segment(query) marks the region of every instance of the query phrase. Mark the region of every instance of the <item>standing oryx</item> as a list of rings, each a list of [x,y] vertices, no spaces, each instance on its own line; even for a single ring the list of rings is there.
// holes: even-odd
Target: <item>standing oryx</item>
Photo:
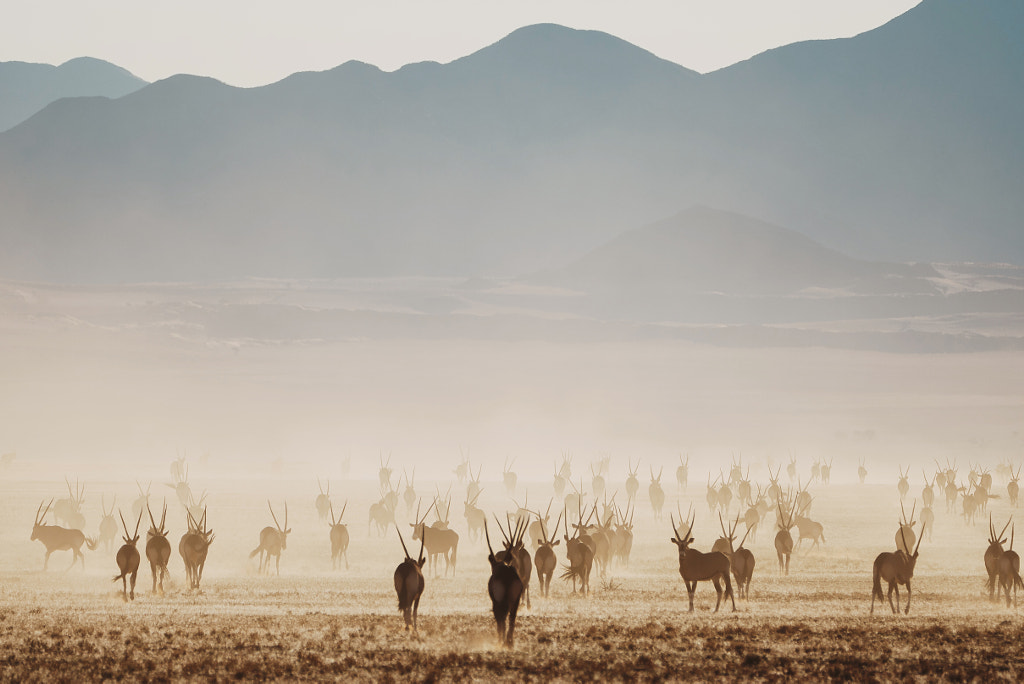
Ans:
[[[688,484],[688,471],[689,457],[688,453],[684,462],[683,455],[679,454],[679,465],[676,470],[677,487],[679,491],[684,491]]]
[[[504,539],[504,550],[498,552],[495,556],[498,561],[510,564],[517,572],[523,585],[523,589],[526,599],[528,610],[531,606],[529,586],[531,580],[533,563],[529,552],[524,543],[524,537],[527,531],[529,522],[529,518],[515,518],[515,534],[512,530],[512,520],[511,516],[508,521],[508,532],[504,530],[499,521],[495,518]]]
[[[990,513],[989,536],[989,544],[984,554],[984,563],[988,577],[987,584],[989,591],[990,601],[995,600],[995,594],[999,570],[998,563],[1000,557],[1004,554],[1003,545],[1006,541],[1004,536],[1006,529],[1011,526],[1012,518],[1008,520],[1002,531],[997,535],[995,531]]]
[[[915,545],[916,537],[913,527],[916,523],[913,516],[916,512],[916,499],[912,508],[912,513],[909,519],[906,516],[902,500],[901,503],[901,516],[900,525],[895,535],[895,541],[897,549],[907,554],[911,553],[909,549]]]
[[[485,535],[489,552],[488,559],[491,569],[491,575],[488,581],[488,594],[492,601],[492,611],[495,619],[499,642],[510,649],[514,646],[514,635],[515,623],[519,605],[525,586],[519,573],[513,565],[516,555],[512,550],[522,544],[522,537],[528,527],[522,523],[514,532],[506,536],[505,555],[500,559],[491,548],[487,526],[485,520]]]
[[[269,562],[272,555],[276,560],[276,572],[278,576],[281,553],[286,548],[287,536],[292,530],[288,527],[288,511],[287,502],[285,502],[285,521],[283,529],[277,520],[269,500],[267,502],[277,529],[267,526],[261,530],[259,546],[249,553],[249,559],[259,555],[259,573],[269,572]]]
[[[1007,485],[1007,490],[1010,503],[1015,509],[1018,505],[1019,487],[1020,473],[1024,464],[1015,471],[1015,472],[1011,470],[1010,482]]]
[[[52,499],[43,511],[43,503],[38,507],[31,536],[31,541],[39,540],[45,545],[46,551],[43,570],[46,572],[50,555],[56,550],[71,550],[73,554],[72,562],[68,569],[74,566],[75,562],[80,559],[84,570],[84,556],[81,551],[81,546],[88,541],[80,529],[68,529],[60,526],[43,524],[43,520],[53,503]],[[96,543],[89,542],[89,547],[95,550]]]
[[[329,513],[331,504],[330,495],[330,482],[328,478],[327,482],[327,486],[325,490],[318,476],[317,480],[319,492],[315,500],[315,505],[320,521],[326,521]]]
[[[419,505],[417,509],[416,523],[409,523],[413,530],[413,540],[420,539],[426,548],[429,561],[428,566],[436,577],[438,573],[437,566],[438,556],[443,556],[446,562],[445,573],[446,578],[450,568],[455,575],[459,535],[453,529],[430,527],[430,544],[426,544],[424,536],[425,520],[431,509],[437,508],[435,501],[424,514],[423,518],[419,518]]]
[[[749,599],[749,586],[754,568],[755,560],[751,550],[742,547],[752,528],[748,527],[738,546],[734,547],[735,534],[741,517],[737,514],[736,520],[726,529],[720,512],[719,514],[720,523],[723,533],[723,537],[716,541],[711,549],[725,554],[730,560],[730,566],[738,588],[740,597]]]
[[[337,569],[343,556],[346,570],[349,568],[347,557],[347,551],[350,537],[347,529],[347,525],[342,522],[347,505],[346,500],[340,515],[336,520],[333,511],[333,503],[330,508],[330,515],[331,525],[329,535],[331,545],[332,569]]]
[[[97,539],[97,544],[102,543],[108,553],[112,550],[112,546],[117,534],[117,526],[112,514],[116,504],[116,495],[108,512],[105,506],[105,497],[101,497],[102,517],[99,526],[99,535]]]
[[[514,496],[517,485],[517,475],[512,469],[516,459],[514,457],[510,460],[506,459],[503,469],[503,482],[509,496]]]
[[[566,513],[564,523],[565,527],[566,555],[568,564],[561,578],[567,581],[571,579],[573,583],[573,594],[577,591],[577,580],[580,584],[579,591],[588,596],[590,586],[589,582],[594,562],[595,548],[592,539],[584,533],[585,525],[580,512],[580,521],[575,527],[573,538],[568,535],[568,513]]]
[[[538,546],[535,552],[534,559],[541,591],[544,597],[549,597],[550,583],[557,564],[557,558],[553,547],[561,543],[557,538],[557,530],[563,514],[559,513],[554,530],[550,537],[547,535],[545,522],[541,519],[541,535],[534,540]]]
[[[665,500],[665,494],[661,485],[661,480],[663,469],[661,469],[656,477],[653,472],[653,468],[650,468],[651,480],[649,487],[649,496],[656,521],[662,519],[662,510]]]
[[[902,501],[909,491],[909,465],[905,472],[900,466],[899,471],[899,478],[897,487]]]
[[[84,530],[86,522],[81,510],[84,503],[84,487],[76,478],[76,484],[73,490],[67,477],[65,479],[70,497],[57,500],[53,505],[53,511],[55,519],[63,523],[70,529]]]
[[[215,538],[214,531],[206,529],[207,514],[205,510],[197,522],[188,510],[186,510],[188,529],[179,542],[179,553],[182,557],[186,572],[186,578],[190,589],[198,590],[199,588],[209,548]]]
[[[639,481],[637,477],[637,473],[639,469],[640,460],[638,459],[635,469],[628,461],[628,476],[625,482],[625,488],[627,495],[627,502],[630,502],[634,500],[639,489]]]
[[[1024,588],[1024,582],[1020,575],[1020,557],[1013,549],[1014,527],[1011,526],[1010,548],[999,557],[997,564],[1000,592],[1005,592],[1007,607],[1010,607],[1010,591],[1012,587],[1014,596],[1013,601],[1013,607],[1017,606],[1017,594],[1018,588]]]
[[[411,629],[417,631],[418,606],[425,586],[425,582],[422,570],[425,561],[423,550],[426,538],[426,533],[421,538],[421,546],[418,559],[414,560],[409,556],[407,548],[396,524],[395,529],[398,534],[405,556],[403,562],[398,565],[394,574],[394,584],[398,598],[398,610],[403,612],[406,632]]]
[[[881,586],[881,580],[885,580],[888,584],[888,600],[893,613],[899,613],[899,584],[905,585],[907,590],[907,601],[904,614],[909,614],[911,598],[911,581],[918,556],[921,539],[920,537],[912,555],[901,550],[880,553],[876,558],[873,565],[873,581],[871,611],[872,615],[876,596],[881,601],[885,601]],[[894,590],[896,594],[896,602],[894,606],[892,598]],[[903,546],[907,547],[905,539]]]
[[[788,515],[783,511],[782,504],[782,498],[781,496],[777,504],[779,515],[777,523],[778,531],[775,538],[774,543],[777,553],[780,573],[788,574],[791,555],[793,550],[794,544],[790,530],[794,524],[793,518],[796,504],[795,497],[790,507]]]
[[[134,600],[134,592],[140,561],[140,555],[136,547],[137,542],[139,538],[138,531],[141,521],[141,511],[138,519],[134,534],[129,534],[123,516],[119,511],[124,532],[124,545],[117,551],[116,561],[120,571],[119,575],[112,578],[114,582],[121,580],[123,584],[123,601]],[[131,575],[129,595],[127,576]]]
[[[150,564],[153,581],[153,593],[157,592],[159,582],[159,594],[164,594],[163,583],[168,573],[168,565],[171,553],[171,547],[167,537],[168,532],[165,528],[167,505],[165,500],[163,507],[161,522],[158,527],[147,504],[147,511],[151,520],[151,527],[147,534],[146,556]]]
[[[698,581],[712,580],[717,593],[715,612],[719,609],[723,593],[721,582],[725,584],[725,593],[732,602],[733,610],[737,610],[730,577],[730,562],[728,557],[720,552],[703,553],[689,547],[694,540],[690,535],[693,525],[693,520],[689,521],[686,535],[680,535],[674,522],[674,517],[669,514],[675,536],[669,540],[677,546],[679,559],[679,572],[684,581],[689,596],[689,611],[694,612],[694,597]]]

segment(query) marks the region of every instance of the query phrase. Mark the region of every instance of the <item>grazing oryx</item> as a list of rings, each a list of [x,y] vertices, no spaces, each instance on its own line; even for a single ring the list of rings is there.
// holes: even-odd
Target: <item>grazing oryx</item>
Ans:
[[[102,517],[99,526],[99,535],[97,539],[98,544],[102,543],[108,553],[111,551],[113,542],[117,534],[117,526],[112,514],[116,503],[116,495],[108,512],[105,506],[105,497],[101,497]]]
[[[259,555],[259,573],[269,572],[269,562],[272,556],[276,558],[276,571],[278,576],[281,552],[286,549],[287,535],[292,531],[288,526],[288,507],[285,501],[285,523],[283,529],[278,522],[268,498],[267,502],[277,529],[269,526],[261,529],[259,546],[249,553],[249,559]]]
[[[325,490],[318,476],[317,480],[319,493],[315,500],[315,505],[320,521],[326,521],[330,510],[331,503],[329,494],[330,492],[330,482],[328,478],[327,483],[327,488]]]
[[[788,574],[791,555],[793,550],[794,544],[790,530],[794,526],[793,518],[796,504],[795,497],[789,511],[788,515],[783,511],[781,497],[778,503],[779,518],[777,522],[778,530],[774,542],[777,553],[780,573]]]
[[[918,556],[921,538],[918,542],[912,555],[901,550],[880,553],[876,558],[873,565],[873,584],[871,610],[872,615],[876,596],[881,603],[887,597],[882,593],[881,580],[885,580],[888,584],[888,600],[893,613],[899,613],[899,584],[905,585],[907,590],[907,601],[904,614],[909,614],[911,598],[911,581]],[[896,596],[896,602],[894,606],[892,597],[895,590]]]
[[[397,524],[395,528],[398,534],[405,556],[403,562],[399,564],[394,573],[394,584],[398,598],[398,609],[403,613],[406,631],[417,631],[418,606],[425,586],[425,582],[422,570],[425,561],[423,551],[426,535],[421,538],[421,546],[418,559],[414,560],[410,556],[402,538]]]
[[[167,505],[165,500],[163,507],[161,522],[158,526],[155,522],[151,511],[147,505],[147,509],[151,522],[151,527],[147,533],[146,556],[150,564],[153,581],[152,593],[156,593],[159,585],[159,594],[164,594],[163,582],[168,574],[168,565],[171,554],[171,547],[167,537],[168,532],[165,528]]]
[[[347,550],[349,543],[349,534],[346,524],[342,523],[343,518],[347,505],[346,501],[339,517],[335,519],[333,511],[333,505],[330,506],[330,517],[331,525],[329,535],[331,545],[332,569],[337,569],[341,559],[344,558],[346,571],[349,567],[347,556]]]
[[[123,584],[123,601],[134,600],[134,592],[140,561],[140,555],[136,547],[137,542],[139,538],[138,529],[141,522],[141,512],[133,535],[129,533],[122,515],[119,511],[124,532],[124,545],[117,551],[116,561],[120,571],[119,575],[112,578],[114,582],[121,580]],[[130,589],[129,595],[127,576],[131,574]]]
[[[1017,594],[1018,588],[1024,588],[1024,583],[1020,575],[1020,557],[1013,549],[1014,527],[1011,527],[1010,548],[999,557],[997,563],[1000,591],[1006,593],[1006,606],[1010,608],[1010,590],[1013,589],[1013,607],[1017,606]]]
[[[428,566],[436,578],[438,574],[437,565],[438,556],[443,556],[446,562],[445,573],[446,578],[450,568],[455,575],[459,535],[454,530],[431,527],[430,544],[426,544],[424,537],[425,519],[431,509],[437,508],[436,501],[424,513],[423,519],[419,517],[419,505],[417,509],[416,523],[409,523],[413,530],[413,540],[420,539],[426,546],[427,556],[429,560]]]
[[[998,577],[998,562],[1000,557],[1004,554],[1003,545],[1006,541],[1004,536],[1006,529],[1011,525],[1012,517],[997,536],[995,532],[991,514],[990,514],[989,537],[989,544],[984,554],[984,560],[985,566],[988,576],[987,585],[990,595],[990,601],[995,600],[996,585]]]
[[[31,536],[31,541],[39,540],[45,545],[46,551],[43,570],[47,570],[49,557],[54,551],[63,550],[71,550],[73,554],[72,562],[68,569],[74,566],[76,560],[80,559],[84,570],[84,556],[81,551],[81,546],[87,541],[83,531],[76,529],[69,529],[54,525],[46,525],[42,522],[53,503],[52,499],[43,511],[43,503],[38,507]],[[88,542],[90,549],[95,549],[96,543]]]
[[[662,519],[662,510],[665,500],[665,494],[661,485],[661,479],[664,468],[660,469],[656,478],[653,472],[653,468],[650,468],[651,480],[649,487],[649,496],[656,521]]]
[[[206,529],[207,514],[205,509],[200,519],[196,521],[190,512],[186,511],[187,516],[188,530],[181,538],[179,542],[179,552],[184,562],[188,584],[190,589],[198,590],[199,588],[209,548],[215,538],[214,531]]]
[[[522,543],[522,536],[526,530],[526,525],[520,525],[512,535],[506,535],[506,552],[503,560],[498,558],[491,547],[487,526],[485,520],[485,536],[489,549],[488,561],[491,567],[491,575],[488,581],[488,593],[492,601],[492,609],[495,619],[499,642],[508,648],[514,647],[514,628],[519,605],[525,587],[519,573],[512,565],[515,555],[511,550]]]
[[[669,514],[675,536],[669,540],[677,546],[679,558],[679,572],[685,583],[689,599],[689,611],[694,612],[694,597],[698,581],[712,580],[717,593],[715,612],[719,609],[723,592],[721,584],[724,580],[726,594],[732,602],[733,610],[736,610],[735,601],[730,578],[730,562],[728,557],[720,552],[703,553],[689,547],[694,540],[690,535],[693,525],[693,519],[689,522],[686,534],[680,535],[674,522],[674,517]]]
[[[541,535],[536,538],[537,547],[534,558],[541,590],[543,597],[549,597],[550,583],[557,564],[557,558],[553,548],[561,542],[557,538],[557,528],[561,521],[561,512],[556,521],[554,531],[550,537],[547,536],[545,523],[541,520]]]

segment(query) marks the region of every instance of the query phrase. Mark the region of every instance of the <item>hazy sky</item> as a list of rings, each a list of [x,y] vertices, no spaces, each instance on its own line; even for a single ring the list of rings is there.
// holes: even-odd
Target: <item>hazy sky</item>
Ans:
[[[113,62],[152,82],[180,72],[207,75],[241,87],[273,82],[294,72],[329,69],[353,58],[390,70],[418,60],[450,61],[488,45],[521,26],[544,22],[609,32],[660,56],[701,72],[717,69],[773,47],[801,40],[851,36],[876,27],[916,5],[920,0],[642,0],[627,3],[616,0],[516,0],[510,3],[481,0],[375,0],[369,3],[346,0],[175,0],[105,0],[97,3],[78,0],[3,0],[0,27],[0,61],[21,61],[57,64],[78,56],[92,56]]]

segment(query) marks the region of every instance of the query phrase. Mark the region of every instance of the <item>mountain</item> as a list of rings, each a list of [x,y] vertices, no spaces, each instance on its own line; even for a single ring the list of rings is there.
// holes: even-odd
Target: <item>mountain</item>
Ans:
[[[68,61],[58,66],[43,64],[19,62],[0,62],[0,131],[7,130],[24,121],[47,105],[61,98],[95,96],[118,98],[145,86],[146,82],[120,67],[98,59],[83,57]]]
[[[925,265],[890,264],[856,259],[825,247],[799,233],[752,218],[707,207],[693,207],[664,220],[622,234],[565,267],[538,277],[542,283],[592,292],[664,292],[670,295],[706,293],[753,296],[788,295],[828,290],[848,294],[870,294],[936,291],[924,278],[940,276],[932,267]]]
[[[68,281],[221,279],[242,276],[511,275],[550,269],[573,261],[632,226],[646,225],[694,204],[716,206],[792,229],[829,248],[869,262],[994,260],[1024,263],[1024,233],[1017,228],[1024,206],[1022,50],[1013,38],[1024,28],[1019,5],[1009,0],[970,3],[929,0],[886,25],[851,39],[795,44],[702,77],[607,34],[548,25],[527,27],[482,50],[449,64],[417,63],[390,73],[353,61],[323,73],[301,73],[262,88],[236,89],[204,77],[176,76],[117,99],[62,99],[0,137],[0,272],[10,277]]]

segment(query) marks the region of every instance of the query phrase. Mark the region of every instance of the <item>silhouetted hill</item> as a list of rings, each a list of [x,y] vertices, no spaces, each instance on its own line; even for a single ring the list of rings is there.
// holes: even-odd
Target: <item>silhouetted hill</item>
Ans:
[[[0,131],[4,131],[22,122],[56,100],[66,97],[101,96],[111,98],[118,98],[145,86],[146,82],[123,69],[104,61],[86,57],[69,60],[59,66],[20,62],[0,62]]]
[[[262,88],[239,89],[196,76],[167,78],[120,99],[62,99],[0,137],[0,270],[10,277],[68,280],[220,279],[243,275],[277,276],[519,274],[567,264],[632,226],[648,224],[694,204],[717,206],[796,230],[823,245],[871,262],[995,260],[1024,263],[1024,233],[1017,228],[1024,209],[1024,144],[1020,47],[1010,37],[1023,30],[1020,6],[1007,0],[972,3],[970,12],[951,0],[929,0],[883,27],[850,39],[797,44],[704,77],[606,34],[547,25],[523,28],[493,45],[449,64],[417,63],[391,73],[354,61],[323,73],[301,73]]]

